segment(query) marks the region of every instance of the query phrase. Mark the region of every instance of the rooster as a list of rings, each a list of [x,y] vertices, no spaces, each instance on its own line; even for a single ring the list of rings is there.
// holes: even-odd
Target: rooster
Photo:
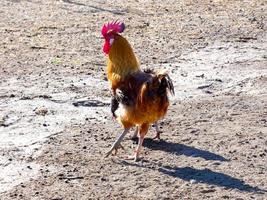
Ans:
[[[121,23],[116,21],[104,25],[101,32],[105,40],[103,48],[103,52],[108,55],[107,64],[107,75],[113,96],[112,101],[112,110],[113,114],[124,129],[112,146],[110,150],[107,152],[106,157],[110,155],[114,150],[116,155],[118,149],[122,147],[121,143],[124,137],[129,131],[131,127],[137,126],[139,135],[138,144],[133,156],[131,157],[136,161],[138,160],[144,138],[148,131],[150,124],[155,123],[156,129],[158,132],[157,121],[165,116],[169,106],[168,91],[174,95],[174,90],[172,82],[168,74],[165,70],[161,70],[155,73],[153,70],[141,71],[138,61],[129,42],[120,34],[124,31],[125,27],[124,23]]]

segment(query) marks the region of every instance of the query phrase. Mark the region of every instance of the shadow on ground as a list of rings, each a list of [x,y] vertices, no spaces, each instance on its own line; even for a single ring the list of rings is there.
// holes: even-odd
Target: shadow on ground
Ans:
[[[237,189],[241,191],[262,193],[266,191],[259,188],[248,185],[242,180],[235,178],[223,173],[213,171],[209,169],[197,169],[190,167],[185,167],[181,168],[177,167],[172,168],[174,167],[165,166],[158,169],[158,171],[164,174],[185,180],[186,181],[195,180],[196,182],[205,183],[210,185],[214,185],[227,188],[228,189]]]
[[[151,170],[156,170],[163,174],[184,180],[190,182],[188,181],[195,180],[197,184],[198,183],[203,183],[211,185],[214,185],[228,189],[237,189],[237,190],[245,192],[266,193],[267,191],[259,188],[258,187],[254,187],[247,184],[242,180],[233,177],[223,173],[213,171],[209,169],[196,169],[192,167],[173,167],[161,165],[157,163],[148,161],[149,160],[144,160],[141,162],[134,162],[123,160],[118,161],[120,162],[116,162],[119,164],[138,167],[145,168],[147,168]]]
[[[150,138],[146,138],[144,141],[143,146],[150,149],[155,150],[160,150],[176,154],[177,155],[183,155],[191,157],[200,157],[206,160],[228,161],[230,160],[225,158],[224,157],[214,153],[204,150],[203,150],[193,147],[188,146],[183,144],[175,143],[167,141],[159,140],[161,141],[156,141]]]
[[[215,185],[220,187],[224,187],[228,189],[237,189],[240,191],[261,193],[265,193],[267,191],[256,187],[254,187],[247,184],[242,180],[235,178],[223,173],[213,171],[209,169],[196,169],[192,167],[174,167],[166,166],[153,162],[154,161],[143,160],[140,162],[132,162],[123,160],[119,160],[119,164],[139,167],[146,168],[153,170],[157,170],[163,174],[177,178],[182,179],[186,181],[194,180],[198,183],[203,183],[211,185]],[[143,145],[147,148],[155,150],[160,150],[177,154],[178,155],[183,155],[191,157],[199,157],[203,158],[207,160],[230,161],[224,157],[208,151],[199,149],[185,145],[166,141],[156,141],[152,139],[148,138],[144,140]]]

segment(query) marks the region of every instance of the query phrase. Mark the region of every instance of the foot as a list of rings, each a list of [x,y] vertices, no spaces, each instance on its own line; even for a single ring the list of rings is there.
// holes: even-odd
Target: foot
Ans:
[[[119,148],[120,150],[120,148],[124,150],[124,147],[119,143],[117,144],[116,142],[106,154],[105,157],[108,157],[110,154],[115,155],[117,154],[118,150]],[[114,150],[114,154],[113,152]]]
[[[128,156],[124,159],[127,160],[134,160],[134,162],[136,162],[140,160],[140,156],[139,158],[138,154],[135,153],[134,155]]]
[[[156,140],[160,140],[160,134],[163,132],[159,131],[157,132],[155,137],[153,137],[153,140],[158,139]]]
[[[123,133],[121,133],[112,146],[110,150],[106,153],[105,157],[107,157],[111,154],[112,154],[113,151],[116,151],[114,152],[115,154],[116,155],[119,148],[120,148],[124,149],[123,148],[121,144],[122,141],[125,136],[129,130],[129,127],[128,129],[124,129]]]

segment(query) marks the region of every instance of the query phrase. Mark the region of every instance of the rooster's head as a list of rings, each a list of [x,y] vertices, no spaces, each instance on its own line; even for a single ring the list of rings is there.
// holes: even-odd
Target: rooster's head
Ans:
[[[124,31],[125,27],[124,23],[122,22],[114,21],[116,22],[111,22],[103,25],[102,30],[101,32],[105,40],[105,43],[103,47],[103,52],[107,54],[108,54],[111,46],[114,41],[114,36],[119,33],[122,33]]]

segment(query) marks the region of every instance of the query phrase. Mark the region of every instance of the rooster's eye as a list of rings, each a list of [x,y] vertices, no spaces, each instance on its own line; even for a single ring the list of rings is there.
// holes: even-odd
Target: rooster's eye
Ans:
[[[114,40],[114,38],[110,38],[110,46],[113,44]]]

